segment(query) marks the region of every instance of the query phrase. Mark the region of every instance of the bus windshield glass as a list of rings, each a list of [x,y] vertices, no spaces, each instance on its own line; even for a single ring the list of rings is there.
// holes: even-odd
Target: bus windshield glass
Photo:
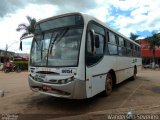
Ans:
[[[83,25],[84,23],[82,16],[78,15],[70,15],[72,16],[68,16],[52,19],[48,20],[40,23],[36,25],[35,29],[35,33],[37,33],[53,29],[58,28],[64,27],[68,26]]]
[[[69,23],[67,27],[67,22],[62,28],[62,24],[60,28],[56,28],[49,26],[44,27],[44,30],[42,26],[39,33],[38,31],[34,37],[31,50],[30,65],[33,66],[51,66],[55,67],[64,66],[77,66],[78,64],[78,58],[80,46],[81,38],[82,37],[83,25],[79,23],[70,25],[72,24]],[[59,19],[64,19],[62,18],[61,18]],[[58,19],[55,20],[58,21]],[[52,20],[50,21],[55,21],[53,20]],[[39,26],[41,26],[40,23]]]

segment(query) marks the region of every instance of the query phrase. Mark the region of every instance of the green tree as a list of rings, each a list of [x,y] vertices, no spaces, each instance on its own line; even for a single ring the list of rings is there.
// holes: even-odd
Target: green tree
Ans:
[[[152,33],[152,36],[151,37],[147,37],[146,39],[149,43],[149,47],[151,51],[152,49],[152,55],[153,53],[152,60],[152,68],[155,68],[155,55],[156,47],[159,46],[160,46],[160,33],[155,34],[157,33]]]
[[[15,30],[19,32],[20,31],[24,31],[24,34],[23,32],[20,38],[21,42],[20,40],[20,48],[22,51],[22,41],[24,37],[28,37],[27,36],[35,33],[35,29],[36,19],[34,18],[30,18],[32,17],[28,16],[26,17],[29,23],[29,24],[22,23],[18,25],[17,29]]]
[[[137,35],[131,32],[130,35],[130,39],[131,39],[136,42],[137,42],[136,39],[140,36],[138,35]]]

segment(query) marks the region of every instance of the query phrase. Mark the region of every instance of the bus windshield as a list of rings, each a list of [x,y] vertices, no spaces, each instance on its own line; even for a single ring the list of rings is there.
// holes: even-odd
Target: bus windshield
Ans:
[[[76,15],[70,15],[57,18],[49,18],[51,19],[44,20],[36,24],[35,29],[35,35],[32,44],[30,56],[30,65],[33,66],[51,67],[58,66],[58,67],[63,66],[78,66],[78,58],[80,46],[84,23],[82,16],[78,15],[74,14]]]
[[[32,66],[77,66],[78,62],[78,57],[80,46],[80,44],[82,32],[83,31],[81,27],[68,27],[54,31],[44,32],[40,34],[35,35],[34,39],[32,44],[30,61]]]

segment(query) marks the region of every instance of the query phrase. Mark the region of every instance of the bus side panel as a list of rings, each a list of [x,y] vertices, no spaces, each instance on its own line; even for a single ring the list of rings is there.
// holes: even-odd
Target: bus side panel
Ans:
[[[142,58],[136,58],[137,60],[136,67],[137,65],[137,74],[142,68]]]
[[[100,67],[98,67],[99,65],[89,68],[86,68],[87,78],[88,79],[87,82],[88,84],[86,85],[87,93],[87,98],[92,97],[97,94],[101,92],[105,89],[105,81],[106,75],[97,75],[101,73],[99,71],[98,73]]]
[[[130,62],[129,61],[130,58],[126,57],[117,57],[117,62],[118,60],[117,64],[117,68],[116,72],[117,78],[117,83],[119,83],[128,78],[129,76],[130,78],[130,70],[129,70],[131,66]]]
[[[101,75],[93,77],[92,78],[92,96],[93,96],[105,90],[105,85],[106,73],[105,75]]]
[[[87,79],[86,82],[86,94],[87,98],[93,97],[92,96],[92,84],[91,86],[92,82],[91,84],[91,78],[89,77],[85,78]]]
[[[141,68],[141,58],[129,57],[117,57],[117,61],[118,61],[116,74],[117,76],[117,83],[119,83],[133,76],[134,72],[134,68],[136,65],[137,69],[137,74],[138,72]]]
[[[92,93],[91,92],[91,96],[86,96],[89,97],[90,97],[95,95],[105,90],[105,83],[107,74],[109,70],[114,69],[112,70],[116,69],[117,60],[116,60],[115,56],[104,56],[102,60],[100,61],[99,62],[99,63],[95,65],[90,67],[86,67],[86,75],[88,79],[89,77],[89,82],[90,80],[91,84],[88,89],[91,89]]]
[[[87,93],[89,92],[91,93],[86,95],[91,95],[86,97],[91,97],[105,90],[105,82],[107,74],[111,69],[114,71],[115,71],[116,77],[116,84],[117,84],[133,76],[134,70],[134,66],[138,67],[137,68],[137,73],[141,67],[141,58],[128,57],[110,56],[104,56],[104,57],[99,63],[95,65],[90,67],[86,67],[86,73],[88,80],[89,78],[88,84],[89,82],[88,87],[86,84]],[[137,60],[137,62],[133,62],[136,58]]]
[[[73,97],[73,99],[83,99],[87,98],[86,93],[86,81],[78,80],[75,84],[73,94],[74,92]]]

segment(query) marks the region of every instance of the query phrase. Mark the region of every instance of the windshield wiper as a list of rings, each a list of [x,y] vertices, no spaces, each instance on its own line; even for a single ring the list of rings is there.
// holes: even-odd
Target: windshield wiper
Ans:
[[[43,43],[42,41],[41,52],[41,61],[43,57]]]
[[[49,53],[51,54],[53,47],[54,44],[58,37],[58,34],[56,34],[55,38],[52,40],[51,45],[50,52]]]
[[[55,42],[61,40],[63,36],[64,37],[65,34],[68,32],[69,28],[64,29],[64,31],[60,33],[60,35],[57,34],[56,36],[55,39],[53,39],[52,43],[51,43],[51,48],[49,53],[51,54],[53,48],[53,46]],[[59,36],[60,36],[60,37]],[[59,39],[58,39],[59,38]]]

